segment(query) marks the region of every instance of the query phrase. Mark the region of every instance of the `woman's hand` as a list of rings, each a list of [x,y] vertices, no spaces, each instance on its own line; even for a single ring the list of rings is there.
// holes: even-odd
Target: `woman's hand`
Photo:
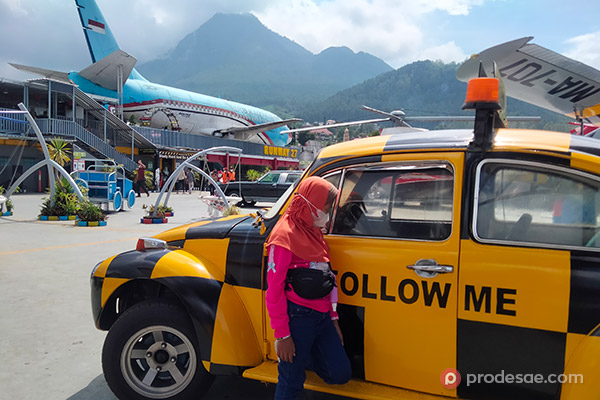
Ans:
[[[332,321],[339,337],[341,341],[342,345],[344,345],[344,342],[343,335],[339,326],[338,320],[337,319]]]
[[[275,347],[276,353],[279,359],[286,362],[291,363],[293,362],[293,358],[295,355],[295,347],[294,342],[291,336],[285,339],[275,341]]]

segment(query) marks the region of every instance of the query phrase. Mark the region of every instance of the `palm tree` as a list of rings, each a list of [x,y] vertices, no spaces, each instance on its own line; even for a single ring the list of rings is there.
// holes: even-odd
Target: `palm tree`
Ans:
[[[68,142],[61,138],[53,138],[48,145],[49,154],[51,159],[60,165],[63,166],[71,161],[69,154],[68,147]],[[59,175],[57,171],[57,177]]]

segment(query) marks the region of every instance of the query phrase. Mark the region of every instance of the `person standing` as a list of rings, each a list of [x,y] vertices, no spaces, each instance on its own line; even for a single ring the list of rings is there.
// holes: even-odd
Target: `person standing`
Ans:
[[[187,177],[188,193],[191,194],[194,187],[194,174],[192,170],[188,168],[187,173]]]
[[[177,181],[176,183],[177,189],[177,193],[179,193],[179,191],[183,191],[181,192],[185,193],[185,183],[186,177],[185,170],[182,168],[179,173],[177,177]]]
[[[141,191],[145,192],[149,197],[149,192],[147,191],[145,173],[146,167],[142,162],[141,160],[138,160],[138,166],[136,179],[137,193],[137,197],[141,197],[140,192]]]
[[[305,369],[310,366],[327,384],[344,384],[351,378],[351,365],[343,347],[343,338],[337,319],[337,290],[333,273],[330,268],[329,249],[321,230],[328,224],[329,211],[337,195],[337,189],[321,177],[310,177],[302,182],[284,214],[275,226],[266,243],[268,257],[266,305],[276,340],[275,349],[279,360],[278,369],[279,376],[274,400],[294,400],[301,393],[306,376]]]
[[[154,173],[154,179],[156,193],[160,191],[161,176],[161,172],[159,167],[157,165],[157,167]]]

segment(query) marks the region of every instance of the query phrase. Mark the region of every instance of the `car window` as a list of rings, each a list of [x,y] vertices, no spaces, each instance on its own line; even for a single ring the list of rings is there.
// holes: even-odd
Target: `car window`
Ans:
[[[324,176],[322,177],[329,182],[335,187],[339,190],[339,185],[341,177],[341,171],[338,171],[331,173]]]
[[[295,174],[291,173],[287,175],[285,182],[288,183],[293,183],[297,180],[298,180],[301,175],[299,174]]]
[[[453,188],[454,182],[452,169],[446,165],[415,164],[411,165],[402,164],[393,167],[352,169],[347,170],[344,175],[338,204],[336,210],[332,234],[426,240],[443,240],[449,237],[451,232],[453,201]]]
[[[600,248],[600,182],[586,174],[572,173],[568,170],[529,163],[521,165],[505,165],[494,162],[490,162],[480,166],[478,174],[478,191],[475,232],[477,237],[484,240],[533,243],[538,244]]]
[[[277,182],[279,178],[279,174],[272,173],[268,173],[258,180],[260,181],[258,182],[265,183],[275,183]]]

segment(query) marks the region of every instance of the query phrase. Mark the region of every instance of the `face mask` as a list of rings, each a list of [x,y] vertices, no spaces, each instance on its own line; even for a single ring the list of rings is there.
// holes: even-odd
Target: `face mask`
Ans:
[[[329,214],[319,209],[317,209],[317,214],[316,219],[313,214],[314,225],[317,227],[321,228],[325,228],[327,224],[329,221]]]
[[[301,197],[310,205],[316,209],[316,217],[315,215],[311,213],[313,216],[313,220],[314,226],[318,227],[319,228],[324,228],[329,221],[329,214],[319,209],[303,196],[299,194],[297,194]]]

